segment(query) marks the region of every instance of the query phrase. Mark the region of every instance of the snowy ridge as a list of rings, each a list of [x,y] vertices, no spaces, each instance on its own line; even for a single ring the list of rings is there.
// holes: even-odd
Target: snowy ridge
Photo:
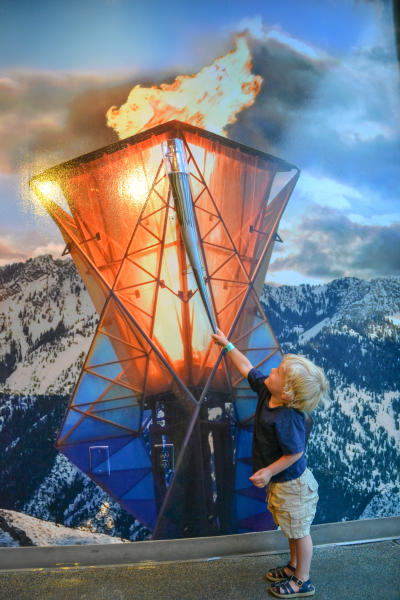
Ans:
[[[55,523],[49,522],[21,513],[9,510],[0,509],[0,546],[41,546],[64,545],[98,544],[119,543],[128,541],[107,535],[97,533],[93,533],[83,528],[77,528],[73,529]]]
[[[51,256],[47,255],[26,262],[0,268],[0,381],[4,391],[29,394],[70,393],[75,383],[92,340],[98,319],[88,294],[71,260],[53,260]]]

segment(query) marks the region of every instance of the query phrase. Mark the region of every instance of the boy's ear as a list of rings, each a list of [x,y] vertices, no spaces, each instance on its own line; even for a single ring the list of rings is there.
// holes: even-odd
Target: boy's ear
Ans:
[[[290,402],[294,400],[294,395],[293,391],[289,389],[285,389],[282,393],[282,400],[285,402]]]

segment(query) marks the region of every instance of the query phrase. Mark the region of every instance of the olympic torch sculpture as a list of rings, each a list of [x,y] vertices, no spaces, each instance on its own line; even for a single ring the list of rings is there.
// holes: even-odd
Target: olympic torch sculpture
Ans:
[[[264,492],[250,484],[252,423],[257,397],[211,340],[211,332],[220,327],[253,364],[267,372],[281,361],[280,349],[259,300],[279,222],[299,175],[298,169],[284,161],[188,124],[174,120],[48,170],[30,180],[32,189],[57,224],[99,314],[99,323],[55,444],[57,448],[151,531],[153,539],[237,533],[274,528],[272,519],[265,507]]]

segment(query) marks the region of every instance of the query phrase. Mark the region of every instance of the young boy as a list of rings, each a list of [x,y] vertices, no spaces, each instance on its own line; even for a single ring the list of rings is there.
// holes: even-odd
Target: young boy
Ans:
[[[275,583],[269,590],[274,596],[282,598],[311,596],[316,592],[308,576],[312,555],[312,541],[310,535],[310,526],[314,518],[318,499],[318,484],[306,464],[304,453],[307,439],[312,421],[305,413],[311,412],[328,390],[329,384],[322,370],[304,357],[291,354],[285,355],[278,368],[273,368],[268,377],[253,367],[249,360],[231,344],[221,330],[212,335],[214,342],[223,347],[242,376],[247,378],[251,388],[259,395],[255,417],[252,451],[253,457],[253,474],[250,478],[255,486],[261,488],[267,486],[268,507],[275,521],[289,541],[290,560],[287,565],[274,568],[267,573],[266,578]]]

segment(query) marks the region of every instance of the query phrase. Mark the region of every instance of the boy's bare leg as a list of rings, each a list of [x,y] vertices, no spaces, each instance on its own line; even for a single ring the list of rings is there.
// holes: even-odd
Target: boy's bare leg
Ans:
[[[308,535],[304,537],[294,540],[295,548],[295,555],[297,559],[297,563],[296,567],[295,576],[300,579],[304,581],[309,580],[309,573],[312,556],[313,548],[311,536]],[[299,587],[294,581],[291,581],[290,584],[294,591],[298,591]]]
[[[297,565],[296,545],[296,540],[292,538],[287,541],[289,541],[290,551],[290,558],[289,563],[294,567],[298,566]]]

